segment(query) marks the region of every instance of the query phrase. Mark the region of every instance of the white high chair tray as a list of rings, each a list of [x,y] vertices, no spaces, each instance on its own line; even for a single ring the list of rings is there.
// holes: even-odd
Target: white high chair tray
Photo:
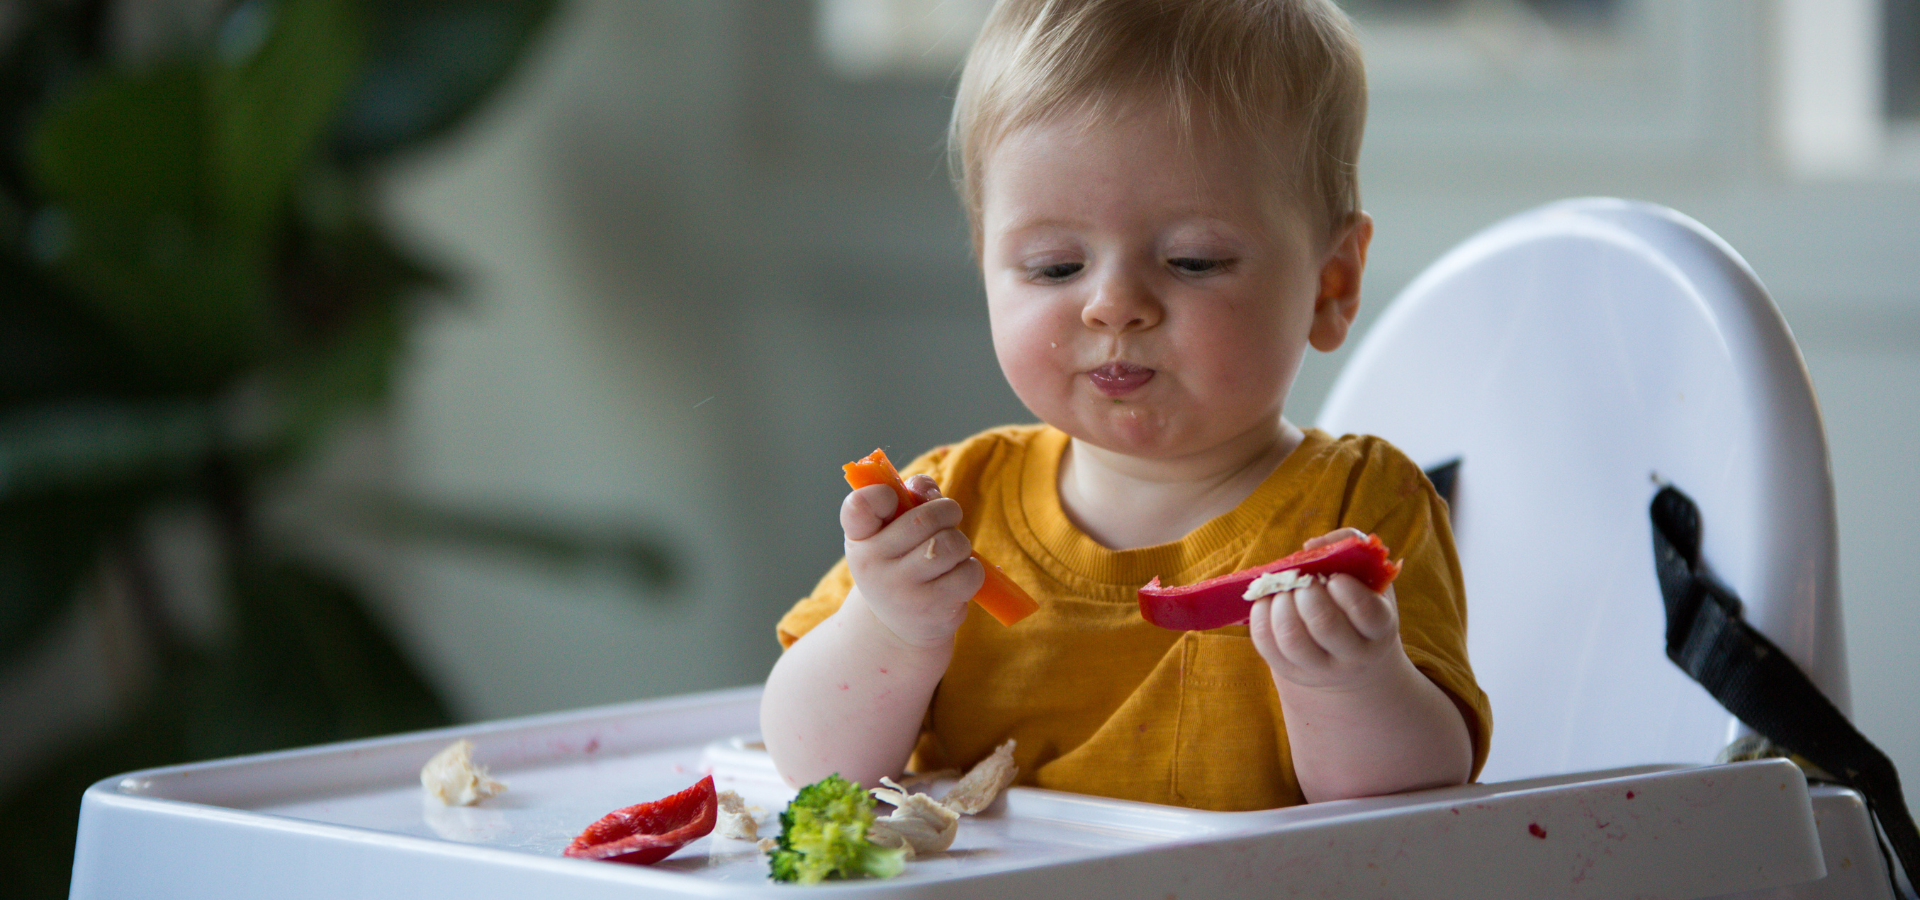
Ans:
[[[1806,782],[1797,767],[1779,760],[1700,768],[1650,767],[1256,812],[1214,813],[1016,787],[982,814],[964,819],[951,852],[911,861],[898,879],[801,887],[768,882],[765,859],[752,843],[709,836],[648,867],[563,858],[560,850],[583,828],[611,810],[680,791],[711,770],[717,785],[764,809],[762,836],[778,833],[777,813],[793,795],[761,753],[738,737],[756,731],[759,688],[751,687],[150,770],[101,781],[84,794],[71,897],[292,898],[554,898],[584,896],[796,897],[799,893],[932,897],[1059,894],[1112,897],[1703,897],[1772,888],[1817,879],[1826,871]],[[510,789],[476,807],[446,807],[424,798],[417,771],[436,751],[462,736],[476,743],[475,757]]]

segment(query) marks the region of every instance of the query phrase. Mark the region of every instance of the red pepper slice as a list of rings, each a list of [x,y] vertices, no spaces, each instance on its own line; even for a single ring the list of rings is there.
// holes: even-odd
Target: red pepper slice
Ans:
[[[564,851],[564,856],[641,865],[648,865],[663,859],[684,845],[710,833],[716,825],[718,802],[713,780],[711,774],[687,789],[664,798],[616,810],[587,827]]]
[[[1364,537],[1350,537],[1309,550],[1303,550],[1273,562],[1186,586],[1162,588],[1157,577],[1137,591],[1142,615],[1149,623],[1172,630],[1205,630],[1247,622],[1252,604],[1243,598],[1248,585],[1262,575],[1293,569],[1307,575],[1349,574],[1361,580],[1371,591],[1380,592],[1400,573],[1400,563],[1388,560],[1386,547],[1375,534]]]
[[[1009,626],[1038,610],[1038,602],[995,565],[973,552],[972,557],[981,562],[985,572],[985,581],[972,600],[1002,624]],[[847,482],[855,489],[875,484],[884,484],[892,489],[898,501],[893,519],[921,504],[923,500],[908,489],[882,449],[876,449],[871,455],[842,466]]]

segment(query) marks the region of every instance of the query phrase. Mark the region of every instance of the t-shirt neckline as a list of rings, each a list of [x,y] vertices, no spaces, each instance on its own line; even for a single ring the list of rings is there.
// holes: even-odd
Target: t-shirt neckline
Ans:
[[[1051,425],[1042,429],[1028,448],[1019,478],[1009,482],[1008,508],[1015,511],[1013,530],[1032,558],[1066,582],[1086,582],[1134,590],[1156,576],[1168,584],[1188,583],[1200,573],[1218,569],[1222,558],[1243,555],[1276,509],[1298,496],[1302,480],[1296,477],[1333,439],[1317,427],[1304,429],[1303,439],[1267,476],[1255,490],[1236,507],[1208,521],[1176,541],[1126,550],[1110,550],[1081,531],[1066,514],[1058,495],[1059,466],[1071,438]]]

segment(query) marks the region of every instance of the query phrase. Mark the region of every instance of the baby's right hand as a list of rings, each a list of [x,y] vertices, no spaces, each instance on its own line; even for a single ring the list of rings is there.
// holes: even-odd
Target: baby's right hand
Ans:
[[[904,643],[917,648],[935,647],[950,641],[967,614],[966,604],[980,588],[986,576],[980,563],[972,561],[970,541],[957,529],[963,514],[957,502],[939,496],[938,488],[930,477],[917,475],[907,480],[907,489],[928,500],[889,522],[899,501],[891,489],[877,484],[850,492],[841,507],[840,519],[845,537],[845,553],[856,587],[876,618]]]

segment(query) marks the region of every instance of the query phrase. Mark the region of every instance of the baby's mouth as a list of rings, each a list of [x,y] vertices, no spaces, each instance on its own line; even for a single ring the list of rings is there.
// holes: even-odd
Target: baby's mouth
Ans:
[[[1113,361],[1089,371],[1089,377],[1096,389],[1106,396],[1117,398],[1135,391],[1154,377],[1156,371],[1147,367],[1122,361]]]

